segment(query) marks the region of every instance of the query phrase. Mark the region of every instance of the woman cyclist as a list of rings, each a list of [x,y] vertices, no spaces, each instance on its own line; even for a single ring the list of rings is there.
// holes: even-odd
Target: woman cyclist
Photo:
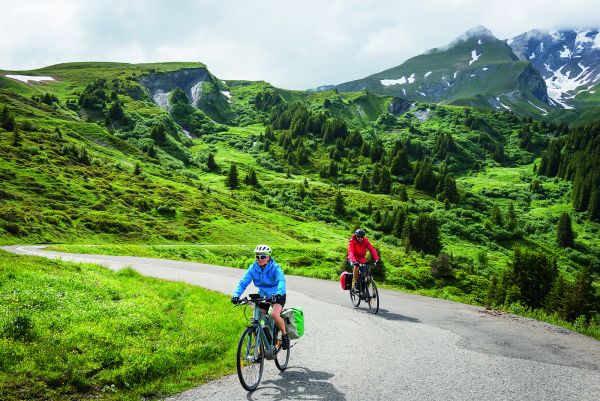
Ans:
[[[284,274],[280,266],[271,257],[271,248],[267,245],[257,245],[254,251],[256,258],[255,262],[249,266],[232,295],[231,302],[237,304],[241,295],[252,281],[259,290],[259,294],[268,298],[273,302],[272,307],[272,317],[275,323],[282,334],[282,349],[286,350],[289,346],[289,339],[281,313],[286,301],[286,284]],[[263,314],[267,314],[270,304],[266,303],[260,303],[259,306]]]
[[[375,249],[366,236],[366,231],[360,228],[355,231],[350,240],[348,246],[348,263],[353,266],[353,290],[358,292],[357,284],[359,263],[366,263],[366,253],[368,249],[375,261],[375,265],[379,265],[380,259]]]

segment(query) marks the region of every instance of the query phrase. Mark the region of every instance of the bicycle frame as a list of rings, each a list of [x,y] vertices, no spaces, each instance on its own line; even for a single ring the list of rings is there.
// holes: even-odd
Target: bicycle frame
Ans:
[[[370,266],[366,263],[362,264],[361,262],[358,267],[358,276],[357,281],[359,285],[360,293],[361,295],[365,296],[367,282],[370,277],[372,278],[370,271]]]
[[[275,335],[274,330],[275,325],[273,319],[263,314],[258,305],[258,302],[250,301],[249,303],[254,304],[254,313],[249,325],[256,328],[260,342],[262,342],[265,352],[265,359],[273,359],[276,353],[275,345],[273,340]],[[258,340],[255,344],[255,355],[257,355],[259,350],[259,344]],[[269,342],[265,329],[270,330],[272,338]],[[247,340],[249,341],[248,346],[250,346],[250,338]]]

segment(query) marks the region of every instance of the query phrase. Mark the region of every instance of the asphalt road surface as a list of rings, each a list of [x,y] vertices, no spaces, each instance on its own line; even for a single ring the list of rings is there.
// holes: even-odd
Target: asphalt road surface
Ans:
[[[293,344],[289,366],[285,372],[279,372],[272,361],[266,361],[262,381],[258,389],[249,393],[242,388],[236,375],[230,375],[182,393],[169,399],[173,401],[196,400],[493,400],[585,400],[600,401],[600,342],[556,326],[504,313],[495,313],[484,308],[386,290],[380,290],[381,306],[378,315],[369,314],[364,307],[353,308],[347,291],[342,291],[337,282],[287,276],[287,306],[301,306],[305,312],[305,335]],[[43,256],[78,262],[97,263],[115,270],[129,265],[147,276],[190,283],[229,294],[243,274],[244,270],[200,264],[148,258],[69,254],[45,251],[35,246],[10,246],[3,249],[16,253]]]

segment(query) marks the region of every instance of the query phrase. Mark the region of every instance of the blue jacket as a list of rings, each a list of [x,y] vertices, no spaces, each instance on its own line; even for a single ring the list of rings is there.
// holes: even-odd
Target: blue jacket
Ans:
[[[253,281],[255,286],[259,289],[259,293],[264,296],[269,297],[276,294],[282,295],[286,295],[286,284],[283,272],[280,266],[271,258],[265,267],[261,268],[256,261],[251,265],[250,265],[231,296],[240,297],[249,284]]]

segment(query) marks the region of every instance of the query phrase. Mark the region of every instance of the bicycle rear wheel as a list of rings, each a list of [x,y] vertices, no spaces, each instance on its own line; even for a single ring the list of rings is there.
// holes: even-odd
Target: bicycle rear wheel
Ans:
[[[289,361],[290,353],[290,347],[286,350],[281,349],[282,339],[282,335],[281,331],[277,330],[276,338],[275,343],[276,350],[275,361],[276,366],[280,371],[284,371],[287,367]]]
[[[354,307],[358,307],[359,306],[361,301],[360,298],[360,292],[355,292],[353,287],[351,287],[350,291],[349,289],[350,297],[351,301]]]
[[[374,314],[377,314],[379,309],[379,296],[377,287],[375,283],[371,278],[367,282],[367,289],[366,293],[367,297],[367,302],[369,307],[369,311]]]
[[[264,347],[258,335],[258,327],[246,327],[239,340],[237,351],[237,371],[240,382],[243,388],[249,391],[253,390],[257,388],[261,380],[264,366]]]

